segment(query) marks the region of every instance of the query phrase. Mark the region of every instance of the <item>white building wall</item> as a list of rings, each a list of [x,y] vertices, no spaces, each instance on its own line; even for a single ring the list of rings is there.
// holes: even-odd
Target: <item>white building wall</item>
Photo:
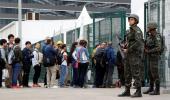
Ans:
[[[169,7],[170,3],[170,0],[165,0],[165,28],[164,32],[166,43],[166,49],[167,47],[166,54],[166,59],[167,57],[166,62],[166,77],[167,85],[170,86],[170,5]]]
[[[4,38],[7,39],[8,35],[11,34],[15,34],[13,35],[18,36],[17,31],[17,23],[13,22],[11,23],[5,27],[5,29],[0,32],[0,38]]]

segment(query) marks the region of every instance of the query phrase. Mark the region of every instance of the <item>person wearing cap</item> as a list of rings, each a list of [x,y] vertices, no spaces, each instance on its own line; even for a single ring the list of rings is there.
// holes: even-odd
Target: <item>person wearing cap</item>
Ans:
[[[140,64],[142,60],[142,56],[141,56],[143,49],[142,51],[143,41],[143,35],[141,29],[136,25],[139,23],[139,19],[138,15],[134,14],[130,14],[129,18],[128,16],[128,21],[130,26],[129,30],[127,34],[127,47],[122,49],[124,52],[126,56],[125,57],[125,75],[125,91],[121,94],[117,96],[122,97],[133,97],[131,98],[138,97],[142,97],[141,88],[141,74],[140,70],[141,68]],[[132,95],[131,96],[130,90],[132,79],[133,78],[135,82],[136,92]]]
[[[61,50],[61,48],[63,44],[63,42],[61,41],[57,41],[57,48]]]
[[[160,54],[161,48],[161,37],[159,33],[158,33],[156,29],[157,29],[158,26],[157,23],[153,22],[149,22],[147,26],[149,35],[146,40],[145,48],[145,52],[148,56],[149,62],[149,67],[148,69],[150,70],[148,70],[150,86],[147,91],[143,92],[145,94],[156,95],[160,95],[160,82],[159,75],[158,66],[158,62]],[[155,88],[154,90],[154,86],[155,84]]]

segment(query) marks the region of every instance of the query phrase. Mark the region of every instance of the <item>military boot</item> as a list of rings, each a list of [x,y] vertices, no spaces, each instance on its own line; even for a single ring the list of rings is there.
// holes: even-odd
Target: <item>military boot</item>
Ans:
[[[151,95],[160,95],[160,84],[156,84],[156,86],[155,90],[149,93]]]
[[[148,94],[154,90],[153,86],[154,88],[154,84],[151,83],[149,89],[146,91],[142,93],[144,94]]]
[[[141,88],[142,87],[138,87],[136,91],[131,97],[134,98],[138,97],[142,97]]]
[[[121,94],[117,96],[120,97],[127,97],[131,96],[130,92],[130,88],[128,87],[129,88],[126,87],[124,92]]]

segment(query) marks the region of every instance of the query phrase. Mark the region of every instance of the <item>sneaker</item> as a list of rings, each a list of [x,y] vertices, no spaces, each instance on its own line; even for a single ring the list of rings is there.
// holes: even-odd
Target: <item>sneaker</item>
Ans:
[[[23,86],[23,88],[31,88],[31,86]]]
[[[37,84],[33,84],[32,88],[33,87],[38,87],[38,85]]]
[[[22,86],[24,85],[19,85],[20,88],[24,87]]]
[[[44,85],[44,88],[48,88],[48,86],[46,85]]]
[[[54,87],[50,87],[53,88],[60,88],[57,86],[52,86]]]
[[[6,88],[12,88],[12,86],[6,86]]]
[[[37,84],[38,87],[41,87],[41,85]]]
[[[12,86],[13,89],[22,88],[19,86]]]

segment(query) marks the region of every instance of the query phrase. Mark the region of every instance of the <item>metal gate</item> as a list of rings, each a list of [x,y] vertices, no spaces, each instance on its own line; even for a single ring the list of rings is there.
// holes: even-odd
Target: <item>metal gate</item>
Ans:
[[[119,41],[118,37],[122,39],[123,40],[124,40],[124,36],[126,31],[126,12],[124,11],[115,11],[117,12],[107,13],[96,13],[92,14],[93,22],[93,27],[91,26],[93,28],[93,32],[89,32],[92,33],[88,35],[90,35],[89,38],[91,38],[89,42],[92,46],[93,44],[93,48],[91,47],[89,48],[93,49],[95,46],[96,45],[103,42],[112,42],[113,44],[113,46],[115,50],[116,53],[118,49],[118,45],[120,41]],[[116,66],[114,72],[113,77],[113,81],[117,80],[118,78],[118,74]],[[116,54],[115,55],[116,57]]]

